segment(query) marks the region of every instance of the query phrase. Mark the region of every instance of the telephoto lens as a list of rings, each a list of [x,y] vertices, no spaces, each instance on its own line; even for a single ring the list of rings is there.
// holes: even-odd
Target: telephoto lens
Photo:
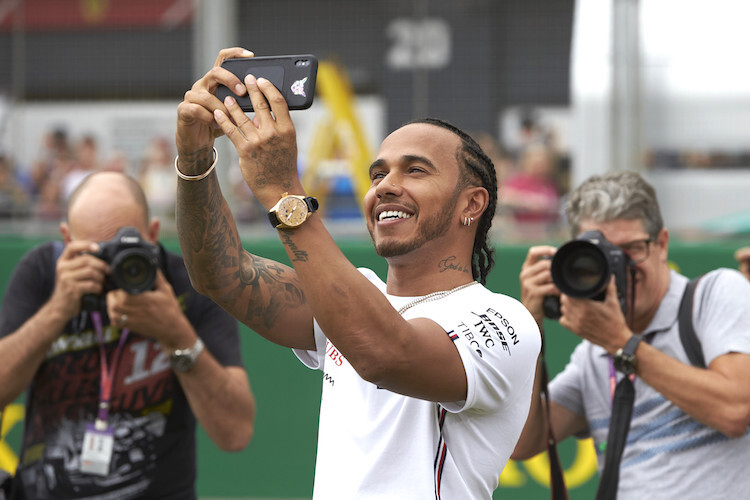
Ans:
[[[633,262],[622,249],[606,240],[601,231],[588,231],[561,246],[552,258],[551,271],[553,282],[561,292],[572,297],[604,301],[610,278],[614,273],[618,298],[624,315],[627,309],[628,269],[633,269]],[[549,296],[544,299],[543,307],[546,317],[557,320],[560,316],[559,296]]]
[[[610,264],[604,249],[590,241],[578,239],[570,242],[560,248],[553,257],[551,270],[554,282],[561,292],[576,298],[590,298],[603,300],[606,287],[612,272]]]

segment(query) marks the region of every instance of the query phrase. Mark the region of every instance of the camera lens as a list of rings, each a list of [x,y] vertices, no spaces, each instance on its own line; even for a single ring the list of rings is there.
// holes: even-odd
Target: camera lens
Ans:
[[[156,269],[148,254],[139,249],[129,249],[121,252],[117,255],[112,264],[112,279],[116,286],[132,294],[137,294],[151,289],[155,280],[156,274]]]
[[[595,245],[584,241],[574,241],[563,247],[555,254],[552,264],[552,275],[556,285],[562,292],[573,297],[584,298],[591,298],[606,288],[607,281],[611,273],[606,255]]]

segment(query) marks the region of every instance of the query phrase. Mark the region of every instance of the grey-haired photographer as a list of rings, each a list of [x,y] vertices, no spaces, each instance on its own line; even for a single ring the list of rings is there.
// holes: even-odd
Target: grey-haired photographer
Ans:
[[[711,271],[693,281],[671,269],[668,262],[669,232],[664,226],[655,191],[638,173],[625,171],[590,177],[571,193],[565,208],[573,237],[599,230],[600,248],[625,257],[624,273],[613,275],[614,261],[589,247],[558,257],[553,246],[530,247],[520,274],[523,301],[541,327],[545,317],[544,303],[559,296],[559,324],[582,338],[565,369],[549,383],[549,414],[541,398],[534,398],[530,417],[512,458],[526,459],[546,449],[549,421],[555,440],[593,436],[602,477],[596,499],[733,499],[745,497],[750,486],[745,464],[750,460],[750,317],[750,283],[736,270],[723,268]],[[693,362],[693,351],[704,359]],[[626,308],[621,301],[624,290]]]

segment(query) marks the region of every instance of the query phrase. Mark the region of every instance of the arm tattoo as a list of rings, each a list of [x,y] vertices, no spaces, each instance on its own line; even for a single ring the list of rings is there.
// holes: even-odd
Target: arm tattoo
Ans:
[[[209,296],[244,322],[251,324],[261,324],[270,329],[286,310],[302,305],[307,301],[293,270],[271,260],[253,256],[244,250],[230,210],[221,192],[217,177],[212,175],[196,183],[178,182],[177,227],[184,260],[193,280],[201,284]]]
[[[298,248],[292,239],[291,236],[284,231],[283,230],[280,236],[283,244],[288,247],[292,255],[292,262],[307,262],[308,258],[308,253],[303,250]]]
[[[291,188],[288,172],[290,168],[288,160],[289,157],[296,158],[296,151],[290,151],[290,146],[284,146],[282,141],[278,136],[270,140],[267,153],[261,152],[253,152],[251,157],[260,164],[255,181],[256,186],[261,187],[268,185],[278,185],[287,190]],[[296,165],[294,163],[292,166],[296,169]]]
[[[252,322],[262,321],[267,328],[271,328],[283,312],[291,308],[295,308],[306,303],[306,297],[296,277],[290,272],[289,268],[271,260],[258,257],[242,251],[240,258],[241,264],[239,270],[240,285],[236,291],[249,289],[249,295],[248,305],[244,316],[245,320]]]

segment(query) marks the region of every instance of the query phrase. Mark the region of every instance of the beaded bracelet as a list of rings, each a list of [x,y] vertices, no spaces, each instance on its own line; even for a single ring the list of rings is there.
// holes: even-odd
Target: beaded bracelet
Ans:
[[[179,154],[175,158],[175,162],[174,164],[177,175],[182,179],[186,181],[199,181],[203,179],[209,175],[214,169],[218,161],[218,152],[215,147],[212,147],[214,156],[213,162],[209,168],[204,173],[197,175],[193,176],[189,176],[184,174],[179,170],[178,166],[178,162]]]

